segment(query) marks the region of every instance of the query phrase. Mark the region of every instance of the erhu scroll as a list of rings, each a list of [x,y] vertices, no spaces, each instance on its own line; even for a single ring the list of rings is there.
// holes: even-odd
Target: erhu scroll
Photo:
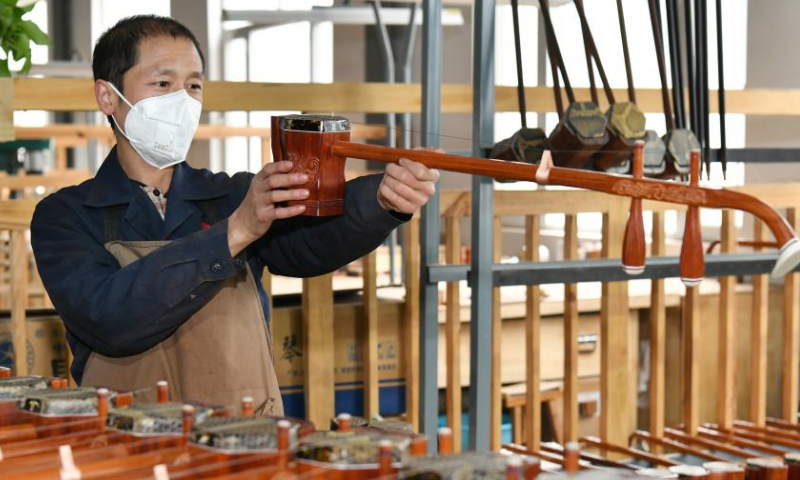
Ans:
[[[343,117],[312,115],[290,115],[272,118],[272,144],[275,160],[293,160],[295,171],[309,174],[309,181],[303,186],[311,191],[308,199],[288,203],[306,205],[305,215],[316,216],[335,215],[342,212],[344,189],[344,165],[347,157],[395,164],[404,157],[423,164],[428,167],[507,180],[526,181],[579,188],[635,199],[652,200],[695,207],[742,210],[763,220],[774,236],[780,249],[778,259],[772,272],[773,276],[782,276],[791,271],[800,263],[800,244],[796,234],[782,216],[770,206],[750,195],[723,189],[714,189],[643,178],[634,178],[581,170],[553,167],[549,151],[544,153],[541,165],[444,154],[427,151],[403,149],[353,143],[349,141],[349,121]]]

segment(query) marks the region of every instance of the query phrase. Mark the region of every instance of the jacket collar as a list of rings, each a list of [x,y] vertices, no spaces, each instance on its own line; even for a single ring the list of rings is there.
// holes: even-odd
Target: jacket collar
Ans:
[[[119,162],[116,147],[114,147],[104,161],[92,182],[92,186],[83,204],[93,207],[104,207],[123,204],[129,204],[134,200],[137,187],[126,175]],[[227,194],[225,190],[211,181],[208,175],[199,170],[194,169],[185,162],[181,162],[175,166],[169,189],[169,200],[179,199],[193,201],[205,200],[222,197]]]

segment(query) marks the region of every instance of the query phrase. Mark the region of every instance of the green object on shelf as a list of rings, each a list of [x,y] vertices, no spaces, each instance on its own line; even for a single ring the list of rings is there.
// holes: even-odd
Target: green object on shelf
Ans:
[[[24,148],[28,152],[49,150],[51,146],[51,141],[44,139],[32,139],[30,140],[18,140],[7,142],[0,142],[0,170],[9,174],[17,174],[23,164],[19,160],[19,150]]]

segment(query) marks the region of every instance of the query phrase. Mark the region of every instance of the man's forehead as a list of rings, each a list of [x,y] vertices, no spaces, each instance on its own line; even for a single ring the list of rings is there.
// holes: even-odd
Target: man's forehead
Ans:
[[[179,71],[191,70],[191,74],[202,77],[202,61],[194,45],[189,39],[164,36],[143,39],[139,44],[137,65],[144,74],[152,74],[175,73]]]

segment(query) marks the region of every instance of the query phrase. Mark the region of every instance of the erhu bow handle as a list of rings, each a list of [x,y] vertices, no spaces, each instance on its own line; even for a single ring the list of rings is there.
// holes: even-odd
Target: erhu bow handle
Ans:
[[[702,243],[702,233],[699,212],[699,208],[695,206],[689,206],[686,213],[685,227],[680,259],[680,268],[681,280],[686,287],[693,287],[699,285],[702,280],[704,272],[704,251]],[[700,150],[695,149],[691,151],[690,164],[690,186],[699,187],[700,165]]]
[[[623,268],[626,273],[630,275],[637,275],[642,273],[645,267],[646,247],[643,217],[642,200],[635,198],[631,199],[629,216],[623,240],[622,261]],[[639,179],[643,178],[644,148],[644,141],[639,140],[635,142],[633,161],[633,177]]]

